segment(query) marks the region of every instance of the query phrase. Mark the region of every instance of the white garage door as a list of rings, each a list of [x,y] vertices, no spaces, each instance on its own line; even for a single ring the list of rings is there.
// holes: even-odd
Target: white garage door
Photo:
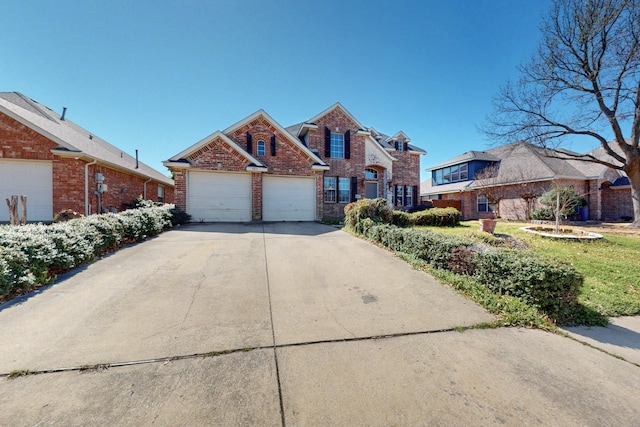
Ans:
[[[251,174],[241,174],[210,172],[190,171],[188,177],[187,200],[187,211],[192,217],[192,221],[197,222],[201,221],[208,222],[246,222],[251,221]]]
[[[316,201],[315,192],[315,178],[299,177],[283,177],[263,175],[263,221],[315,221],[315,215]]]
[[[2,159],[0,163],[0,221],[9,222],[8,208],[5,199],[15,195],[27,195],[27,221],[52,221],[53,217],[52,174],[52,163],[48,161],[32,161],[10,160]],[[22,216],[22,206],[19,200],[18,208],[19,216]]]

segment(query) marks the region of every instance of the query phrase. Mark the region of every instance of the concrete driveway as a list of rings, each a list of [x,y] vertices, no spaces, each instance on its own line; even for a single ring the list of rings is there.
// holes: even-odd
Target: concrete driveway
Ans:
[[[0,378],[0,425],[496,425],[635,425],[640,417],[637,388],[640,383],[640,368],[570,339],[534,330],[482,329],[457,332],[458,328],[493,320],[491,315],[385,251],[333,228],[313,223],[280,223],[276,224],[195,224],[173,230],[146,242],[122,250],[58,280],[53,287],[0,310],[0,374],[32,373],[18,378]]]

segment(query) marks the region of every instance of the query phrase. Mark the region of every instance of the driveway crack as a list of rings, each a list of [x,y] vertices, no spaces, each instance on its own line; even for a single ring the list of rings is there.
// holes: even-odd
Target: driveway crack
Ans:
[[[348,333],[354,338],[357,336],[354,333],[348,329],[342,324],[340,323],[335,315],[329,308],[325,302],[325,308],[327,311],[331,316],[336,324],[341,327],[344,331]]]

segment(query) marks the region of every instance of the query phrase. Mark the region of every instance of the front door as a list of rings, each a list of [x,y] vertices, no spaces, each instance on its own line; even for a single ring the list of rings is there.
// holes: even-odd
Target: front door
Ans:
[[[374,199],[379,197],[378,194],[378,182],[366,182],[365,185],[365,197],[370,199]]]

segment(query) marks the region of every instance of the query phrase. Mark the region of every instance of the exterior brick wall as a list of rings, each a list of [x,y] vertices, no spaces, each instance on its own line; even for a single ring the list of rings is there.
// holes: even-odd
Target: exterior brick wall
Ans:
[[[186,205],[186,185],[187,175],[188,169],[173,169],[174,180],[175,184],[175,201],[176,207],[182,210],[182,211],[186,211],[187,206]]]
[[[72,158],[63,158],[55,156],[52,166],[53,176],[56,177],[53,181],[53,211],[54,215],[64,210],[69,209],[85,215],[85,180],[84,169],[86,162],[81,160],[76,160]],[[94,172],[92,172],[94,166],[89,166],[89,184],[93,183]],[[96,206],[95,201],[91,202],[92,190],[96,189],[90,185],[90,204]]]
[[[247,150],[247,132],[251,133],[252,141],[252,147],[251,154],[267,166],[269,174],[279,175],[300,176],[314,176],[314,171],[310,168],[313,162],[309,155],[301,149],[293,144],[284,136],[279,133],[275,126],[263,117],[259,117],[229,134],[229,138],[238,143],[243,149]],[[257,155],[257,147],[259,141],[264,141],[265,145],[265,151],[264,155]],[[276,149],[275,156],[272,155],[271,148],[271,138],[275,135],[276,139]]]
[[[98,213],[98,198],[96,192],[97,186],[95,180],[95,175],[98,171],[104,175],[104,182],[107,186],[107,191],[102,194],[102,205],[103,211],[121,211],[127,208],[124,206],[140,196],[144,196],[145,183],[147,179],[96,164],[90,165],[88,170],[89,204],[89,214]],[[85,213],[85,161],[54,156],[53,167],[53,175],[57,178],[53,180],[53,211],[55,215],[63,210],[70,209],[83,214]],[[158,201],[158,182],[146,182],[146,200]],[[165,203],[173,203],[174,195],[171,187],[165,185]]]
[[[319,156],[330,166],[330,170],[324,172],[324,177],[357,178],[357,193],[364,197],[365,191],[365,138],[357,135],[358,125],[354,122],[340,109],[334,109],[317,120],[318,129],[309,131],[309,148],[318,150]],[[350,131],[350,159],[325,158],[325,126],[329,128],[331,132],[343,134],[348,130]],[[323,217],[344,217],[344,207],[349,203],[325,202],[322,194]],[[324,189],[324,179],[321,183]]]
[[[263,184],[262,180],[263,176],[263,173],[251,173],[252,197],[252,221],[262,221],[262,210]]]
[[[54,215],[64,210],[68,209],[85,214],[85,160],[58,156],[51,153],[51,149],[56,148],[57,144],[8,116],[0,113],[0,158],[35,160],[52,160],[52,189],[53,203],[52,210]],[[109,190],[102,195],[104,208],[113,208],[118,211],[124,208],[123,204],[128,203],[140,195],[144,194],[144,182],[148,180],[142,177],[98,165],[90,165],[88,177],[90,213],[97,213],[97,201],[95,175],[97,171],[102,172]],[[147,199],[158,201],[158,182],[147,182]],[[174,191],[172,186],[166,184],[164,202],[173,203],[174,199]]]
[[[238,172],[244,172],[248,163],[247,159],[236,151],[227,143],[221,138],[217,137],[211,142],[190,155],[187,159],[191,161],[193,168],[205,170],[220,170]]]
[[[602,216],[601,220],[606,221],[615,221],[619,220],[623,217],[634,217],[633,205],[630,189],[614,189],[606,188],[602,190]]]
[[[10,117],[0,113],[0,158],[22,159],[35,160],[52,160],[53,156],[50,150],[58,145],[53,142]]]

